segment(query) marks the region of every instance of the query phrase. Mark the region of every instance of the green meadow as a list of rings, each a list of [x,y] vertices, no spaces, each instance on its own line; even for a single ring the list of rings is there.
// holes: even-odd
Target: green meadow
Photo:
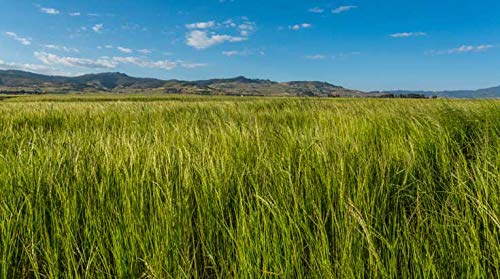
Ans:
[[[433,278],[500,278],[500,101],[261,98],[190,97],[91,95],[70,95],[8,98],[0,101],[0,278]]]

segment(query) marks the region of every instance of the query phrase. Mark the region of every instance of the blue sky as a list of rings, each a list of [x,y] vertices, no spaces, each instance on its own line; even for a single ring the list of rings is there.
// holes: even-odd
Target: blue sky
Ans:
[[[466,89],[483,88],[500,84],[500,1],[428,0],[411,1],[407,0],[331,0],[269,0],[265,1],[221,0],[194,1],[152,0],[148,1],[116,0],[54,0],[50,1],[0,0],[0,68],[25,70],[48,74],[74,75],[99,72],[124,72],[131,75],[167,79],[173,78],[190,80],[243,75],[253,78],[262,78],[280,81],[299,80],[318,80],[362,90],[415,89]]]

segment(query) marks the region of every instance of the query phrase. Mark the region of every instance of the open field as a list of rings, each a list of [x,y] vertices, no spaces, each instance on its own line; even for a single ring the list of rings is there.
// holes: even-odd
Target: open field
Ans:
[[[445,277],[500,278],[500,101],[250,98],[158,97],[102,95],[80,96],[11,97],[0,102],[0,278],[207,278],[260,278]]]

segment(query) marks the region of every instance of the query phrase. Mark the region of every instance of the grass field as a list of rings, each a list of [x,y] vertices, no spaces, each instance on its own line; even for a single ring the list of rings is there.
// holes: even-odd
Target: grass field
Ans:
[[[410,100],[163,97],[161,98],[97,96],[77,96],[13,98],[0,101],[0,278],[302,278],[407,278],[500,278],[500,101]]]

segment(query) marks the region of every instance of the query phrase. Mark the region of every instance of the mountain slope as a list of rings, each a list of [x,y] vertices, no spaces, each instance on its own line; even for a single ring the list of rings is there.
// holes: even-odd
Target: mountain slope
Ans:
[[[441,91],[407,91],[403,90],[385,91],[384,93],[396,94],[400,95],[401,94],[416,94],[428,96],[435,96],[447,98],[500,98],[500,86],[496,86],[498,87],[493,87],[484,89],[472,90],[463,90]]]
[[[88,91],[129,92],[142,92],[148,90],[167,93],[180,94],[220,95],[273,96],[311,96],[334,97],[362,97],[366,95],[359,91],[346,89],[342,87],[323,82],[310,81],[276,82],[270,80],[252,79],[241,76],[233,78],[190,81],[171,80],[165,81],[157,79],[131,77],[122,73],[111,73],[91,74],[75,77],[49,76],[42,75],[19,71],[0,71],[0,91],[6,93],[19,91],[24,92],[29,92],[39,88],[46,92],[84,92]]]
[[[436,91],[407,91],[401,90],[367,93],[360,91],[348,89],[325,82],[313,81],[299,81],[281,82],[259,79],[251,79],[241,76],[233,78],[191,81],[173,80],[162,80],[150,78],[140,78],[132,77],[122,73],[109,73],[91,74],[74,77],[50,76],[14,70],[0,70],[0,93],[7,94],[14,93],[35,92],[38,88],[45,92],[56,92],[60,93],[75,92],[98,92],[102,91],[119,93],[142,92],[159,92],[177,94],[217,95],[248,96],[301,96],[324,97],[383,97],[389,94],[402,95],[415,95],[434,96],[452,98],[500,98],[500,86],[476,90]]]
[[[5,87],[11,87],[22,88],[20,87],[62,88],[72,91],[97,90],[109,91],[123,88],[140,89],[155,88],[163,86],[165,82],[157,79],[141,78],[130,77],[130,76],[120,73],[112,73],[92,74],[75,77],[49,76],[20,71],[4,70],[6,71],[0,71],[0,86]]]

